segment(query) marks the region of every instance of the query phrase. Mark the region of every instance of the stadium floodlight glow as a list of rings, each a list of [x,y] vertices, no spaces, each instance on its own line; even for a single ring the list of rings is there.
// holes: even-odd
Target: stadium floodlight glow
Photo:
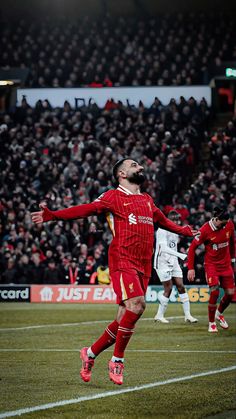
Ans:
[[[13,81],[9,80],[0,80],[0,86],[5,86],[12,85],[15,83]]]
[[[226,77],[236,77],[236,69],[232,68],[226,68]]]

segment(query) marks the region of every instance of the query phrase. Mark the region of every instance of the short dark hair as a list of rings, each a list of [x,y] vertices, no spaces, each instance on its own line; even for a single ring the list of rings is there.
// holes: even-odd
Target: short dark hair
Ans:
[[[214,217],[217,217],[220,221],[224,220],[228,220],[229,218],[229,214],[227,208],[228,207],[223,206],[221,207],[216,207],[213,209],[213,213]]]
[[[174,210],[169,211],[168,216],[168,218],[176,217],[181,218],[181,217],[180,213],[173,209]]]
[[[112,170],[113,176],[117,182],[118,179],[118,172],[120,167],[123,163],[124,161],[128,160],[132,160],[138,163],[136,160],[130,157],[126,157],[124,158],[123,158],[116,162],[115,165],[114,165]]]

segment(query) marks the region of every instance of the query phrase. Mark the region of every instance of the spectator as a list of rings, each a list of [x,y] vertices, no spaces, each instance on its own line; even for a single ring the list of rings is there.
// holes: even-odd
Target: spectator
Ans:
[[[17,270],[16,268],[14,259],[12,257],[8,257],[6,268],[2,276],[2,283],[9,284],[13,284],[17,283],[17,279],[16,281],[17,275]]]
[[[48,263],[48,267],[44,270],[43,277],[43,283],[48,284],[53,284],[64,283],[65,281],[63,277],[62,272],[58,266],[57,266],[55,261],[54,259],[50,259]]]

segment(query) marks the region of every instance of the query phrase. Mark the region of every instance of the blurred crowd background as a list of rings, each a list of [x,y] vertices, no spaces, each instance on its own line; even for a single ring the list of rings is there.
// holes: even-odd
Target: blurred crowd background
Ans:
[[[88,202],[93,200],[107,189],[114,187],[111,173],[113,164],[119,159],[128,155],[145,165],[147,176],[145,190],[152,195],[155,202],[166,213],[172,208],[176,208],[181,214],[183,223],[190,223],[197,228],[211,217],[214,206],[227,202],[232,217],[235,221],[236,189],[236,118],[232,118],[224,128],[211,135],[208,130],[211,112],[204,100],[197,104],[193,98],[186,100],[183,97],[178,105],[173,99],[168,106],[164,106],[156,99],[149,109],[144,108],[142,104],[137,108],[126,107],[119,103],[114,105],[114,109],[100,109],[93,105],[73,111],[66,102],[63,109],[52,109],[47,101],[38,103],[33,110],[24,99],[21,107],[11,114],[2,115],[0,128],[1,150],[0,164],[1,172],[0,188],[1,208],[0,217],[1,257],[1,283],[13,283],[70,282],[68,268],[74,260],[78,268],[77,281],[85,283],[90,281],[91,274],[97,270],[98,266],[107,266],[107,250],[111,237],[105,219],[94,216],[84,220],[46,224],[42,226],[32,225],[30,211],[37,210],[39,202],[46,200],[51,209],[55,209]],[[186,252],[188,244],[185,239],[180,248]],[[203,280],[202,272],[198,279]]]
[[[234,16],[222,17],[222,13],[213,13],[209,14],[177,13],[162,16],[158,18],[114,17],[107,15],[95,20],[88,16],[72,21],[65,18],[55,22],[49,15],[40,21],[29,21],[22,19],[18,22],[3,20],[1,29],[0,48],[2,52],[0,59],[0,66],[5,68],[10,67],[17,67],[30,69],[27,80],[27,87],[61,87],[144,86],[183,85],[208,84],[213,76],[221,69],[222,61],[229,61],[236,58],[236,29]]]
[[[0,284],[73,283],[97,283],[107,272],[107,249],[112,238],[105,218],[94,216],[84,220],[32,225],[30,211],[37,211],[40,202],[46,201],[51,210],[89,202],[108,189],[115,187],[111,174],[114,163],[123,156],[130,156],[145,166],[147,177],[144,188],[166,215],[173,207],[181,214],[182,224],[190,224],[197,228],[211,218],[213,207],[227,203],[232,219],[236,222],[236,114],[230,114],[221,126],[214,125],[216,114],[203,97],[198,103],[194,98],[181,96],[178,101],[172,99],[168,105],[163,105],[157,96],[148,109],[141,101],[136,107],[109,99],[104,108],[99,108],[96,103],[73,108],[65,101],[63,108],[53,108],[46,98],[32,107],[23,99],[21,105],[0,112]],[[46,16],[43,21],[19,20],[17,25],[2,14],[0,30],[0,67],[6,69],[13,67],[28,69],[26,87],[68,87],[171,86],[208,84],[224,61],[236,59],[236,33],[235,17],[218,13],[178,13],[154,17],[113,17],[106,13],[102,18],[80,17],[76,22],[66,18],[54,20]],[[204,283],[203,248],[197,249],[197,283]],[[187,252],[190,243],[188,239],[180,239],[179,251]],[[158,279],[153,272],[151,283],[158,283]],[[183,265],[185,282],[187,268]]]

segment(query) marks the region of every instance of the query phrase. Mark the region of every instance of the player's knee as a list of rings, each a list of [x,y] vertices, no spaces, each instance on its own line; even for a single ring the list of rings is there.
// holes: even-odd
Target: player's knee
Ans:
[[[137,314],[140,315],[143,313],[146,307],[146,305],[144,297],[138,297],[128,301],[126,305],[127,308],[131,311],[132,311]]]
[[[186,291],[184,286],[182,285],[180,286],[178,286],[177,289],[179,294],[184,294]]]
[[[228,288],[230,289],[225,289],[225,294],[231,298],[231,300],[234,294],[235,290],[234,288]]]
[[[144,311],[146,307],[146,305],[145,300],[140,300],[137,305],[136,308],[137,308],[137,312],[136,313],[141,315]]]
[[[220,290],[219,291],[219,286],[218,285],[210,287],[210,293],[218,294],[217,293],[219,294]]]
[[[145,301],[144,300],[141,304],[141,314],[145,311],[146,305]]]

